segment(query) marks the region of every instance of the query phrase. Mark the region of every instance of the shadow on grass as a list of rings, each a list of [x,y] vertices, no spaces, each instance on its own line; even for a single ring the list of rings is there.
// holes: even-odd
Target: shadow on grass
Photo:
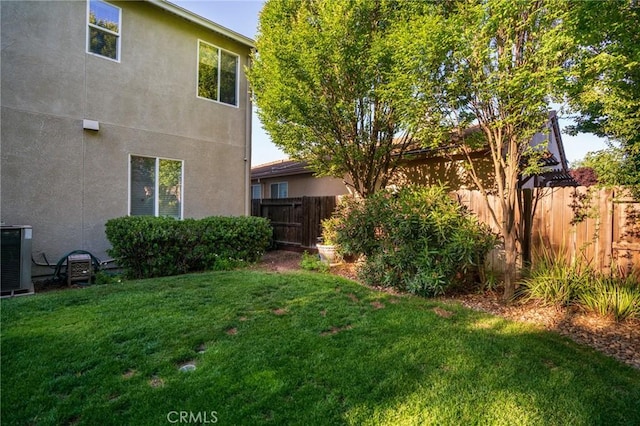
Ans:
[[[131,283],[119,287],[86,289],[67,295],[44,296],[22,302],[2,301],[2,424],[166,424],[170,412],[190,412],[202,422],[214,412],[219,424],[512,424],[640,424],[640,373],[557,335],[476,312],[413,297],[401,297],[378,293],[335,277],[302,273],[281,275],[244,271],[195,275]],[[178,367],[188,360],[198,366],[194,372],[181,372]]]

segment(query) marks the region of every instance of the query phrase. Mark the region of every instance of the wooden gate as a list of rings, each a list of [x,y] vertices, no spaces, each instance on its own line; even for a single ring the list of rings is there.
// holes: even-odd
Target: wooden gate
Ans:
[[[321,222],[332,215],[337,203],[337,197],[333,196],[324,197],[306,197],[252,200],[252,215],[269,219],[273,229],[274,242],[280,247],[304,250],[309,249],[314,250],[317,240],[321,235]]]

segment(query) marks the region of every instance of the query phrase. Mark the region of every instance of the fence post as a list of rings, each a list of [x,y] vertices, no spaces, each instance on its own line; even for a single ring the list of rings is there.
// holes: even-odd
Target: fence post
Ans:
[[[522,243],[523,255],[523,265],[529,265],[532,259],[531,252],[532,227],[533,215],[533,189],[523,189],[523,219],[524,221]]]

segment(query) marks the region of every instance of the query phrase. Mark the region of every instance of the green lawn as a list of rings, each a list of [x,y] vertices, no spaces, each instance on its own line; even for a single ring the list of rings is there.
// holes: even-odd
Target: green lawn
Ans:
[[[354,424],[542,424],[640,424],[640,371],[541,329],[425,299],[379,293],[335,276],[309,273],[274,274],[245,270],[129,282],[2,300],[1,357],[1,420],[3,425],[46,424],[129,424],[144,425],[177,424],[182,420],[224,424]],[[196,371],[182,372],[178,368],[188,362],[196,364]]]

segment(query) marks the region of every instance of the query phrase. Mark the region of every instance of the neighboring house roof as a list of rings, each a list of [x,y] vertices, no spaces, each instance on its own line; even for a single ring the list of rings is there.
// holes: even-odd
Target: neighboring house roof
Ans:
[[[442,146],[434,147],[423,147],[418,144],[409,147],[402,156],[419,155],[426,158],[440,158],[440,153],[445,153],[450,156],[451,152],[459,145],[460,136],[456,133],[452,133],[451,139],[452,143]],[[556,158],[554,154],[550,152],[548,156],[544,159],[544,166],[566,165],[567,163],[559,128],[557,115],[555,111],[550,111],[549,116],[549,120],[544,128],[550,128],[554,135],[554,139],[557,143],[560,159]],[[482,131],[479,125],[473,125],[463,130],[463,137],[465,137]],[[477,150],[477,156],[484,156],[484,154],[490,152],[488,145],[485,148],[481,148]],[[535,141],[532,139],[532,143]]]
[[[557,155],[550,151],[543,158],[543,167],[554,168],[538,175],[525,178],[523,183],[535,177],[535,186],[578,186],[577,182],[569,174],[568,165],[562,141],[557,115],[555,111],[549,111],[549,120],[546,125],[553,134],[552,140],[556,141]],[[288,160],[281,160],[256,166],[251,169],[251,179],[260,179],[281,177],[314,173],[308,167],[308,163],[304,161]],[[447,161],[448,157],[443,153],[449,153],[457,146],[455,142],[447,146],[435,148],[425,148],[417,146],[405,151],[402,155],[407,159],[442,159]],[[465,135],[480,131],[479,126],[473,126],[463,131]],[[482,149],[474,153],[473,157],[486,157],[488,146],[486,150]]]
[[[308,162],[300,161],[285,159],[287,160],[280,160],[252,167],[251,172],[251,179],[260,179],[281,177],[304,174],[313,174],[312,170],[308,169]]]
[[[566,170],[568,163],[564,149],[564,145],[562,141],[560,129],[557,115],[556,111],[551,110],[549,114],[549,121],[551,129],[553,132],[558,146],[561,164],[563,164]]]
[[[538,175],[526,177],[523,181],[523,184],[533,178],[535,178],[535,186],[577,186],[578,184],[570,175],[568,167],[568,162],[566,158],[556,111],[549,111],[549,121],[545,124],[545,128],[549,129],[552,136],[547,139],[536,138],[539,134],[535,136],[531,141],[531,145],[535,146],[541,143],[546,139],[550,144],[547,148],[546,155],[543,156],[541,166],[552,169],[544,172]],[[443,160],[448,160],[452,157],[451,152],[455,150],[457,144],[455,141],[458,137],[452,136],[453,143],[443,146],[435,148],[412,147],[402,154],[406,159]],[[484,157],[490,153],[488,146],[471,153],[472,158],[477,158]],[[481,131],[479,126],[475,125],[463,130],[464,136]],[[463,158],[465,157],[461,153],[452,156],[455,158]],[[556,146],[551,146],[553,140]]]
[[[148,2],[189,21],[225,36],[250,48],[255,48],[255,44],[254,40],[202,17],[168,1],[164,0],[147,0]]]

